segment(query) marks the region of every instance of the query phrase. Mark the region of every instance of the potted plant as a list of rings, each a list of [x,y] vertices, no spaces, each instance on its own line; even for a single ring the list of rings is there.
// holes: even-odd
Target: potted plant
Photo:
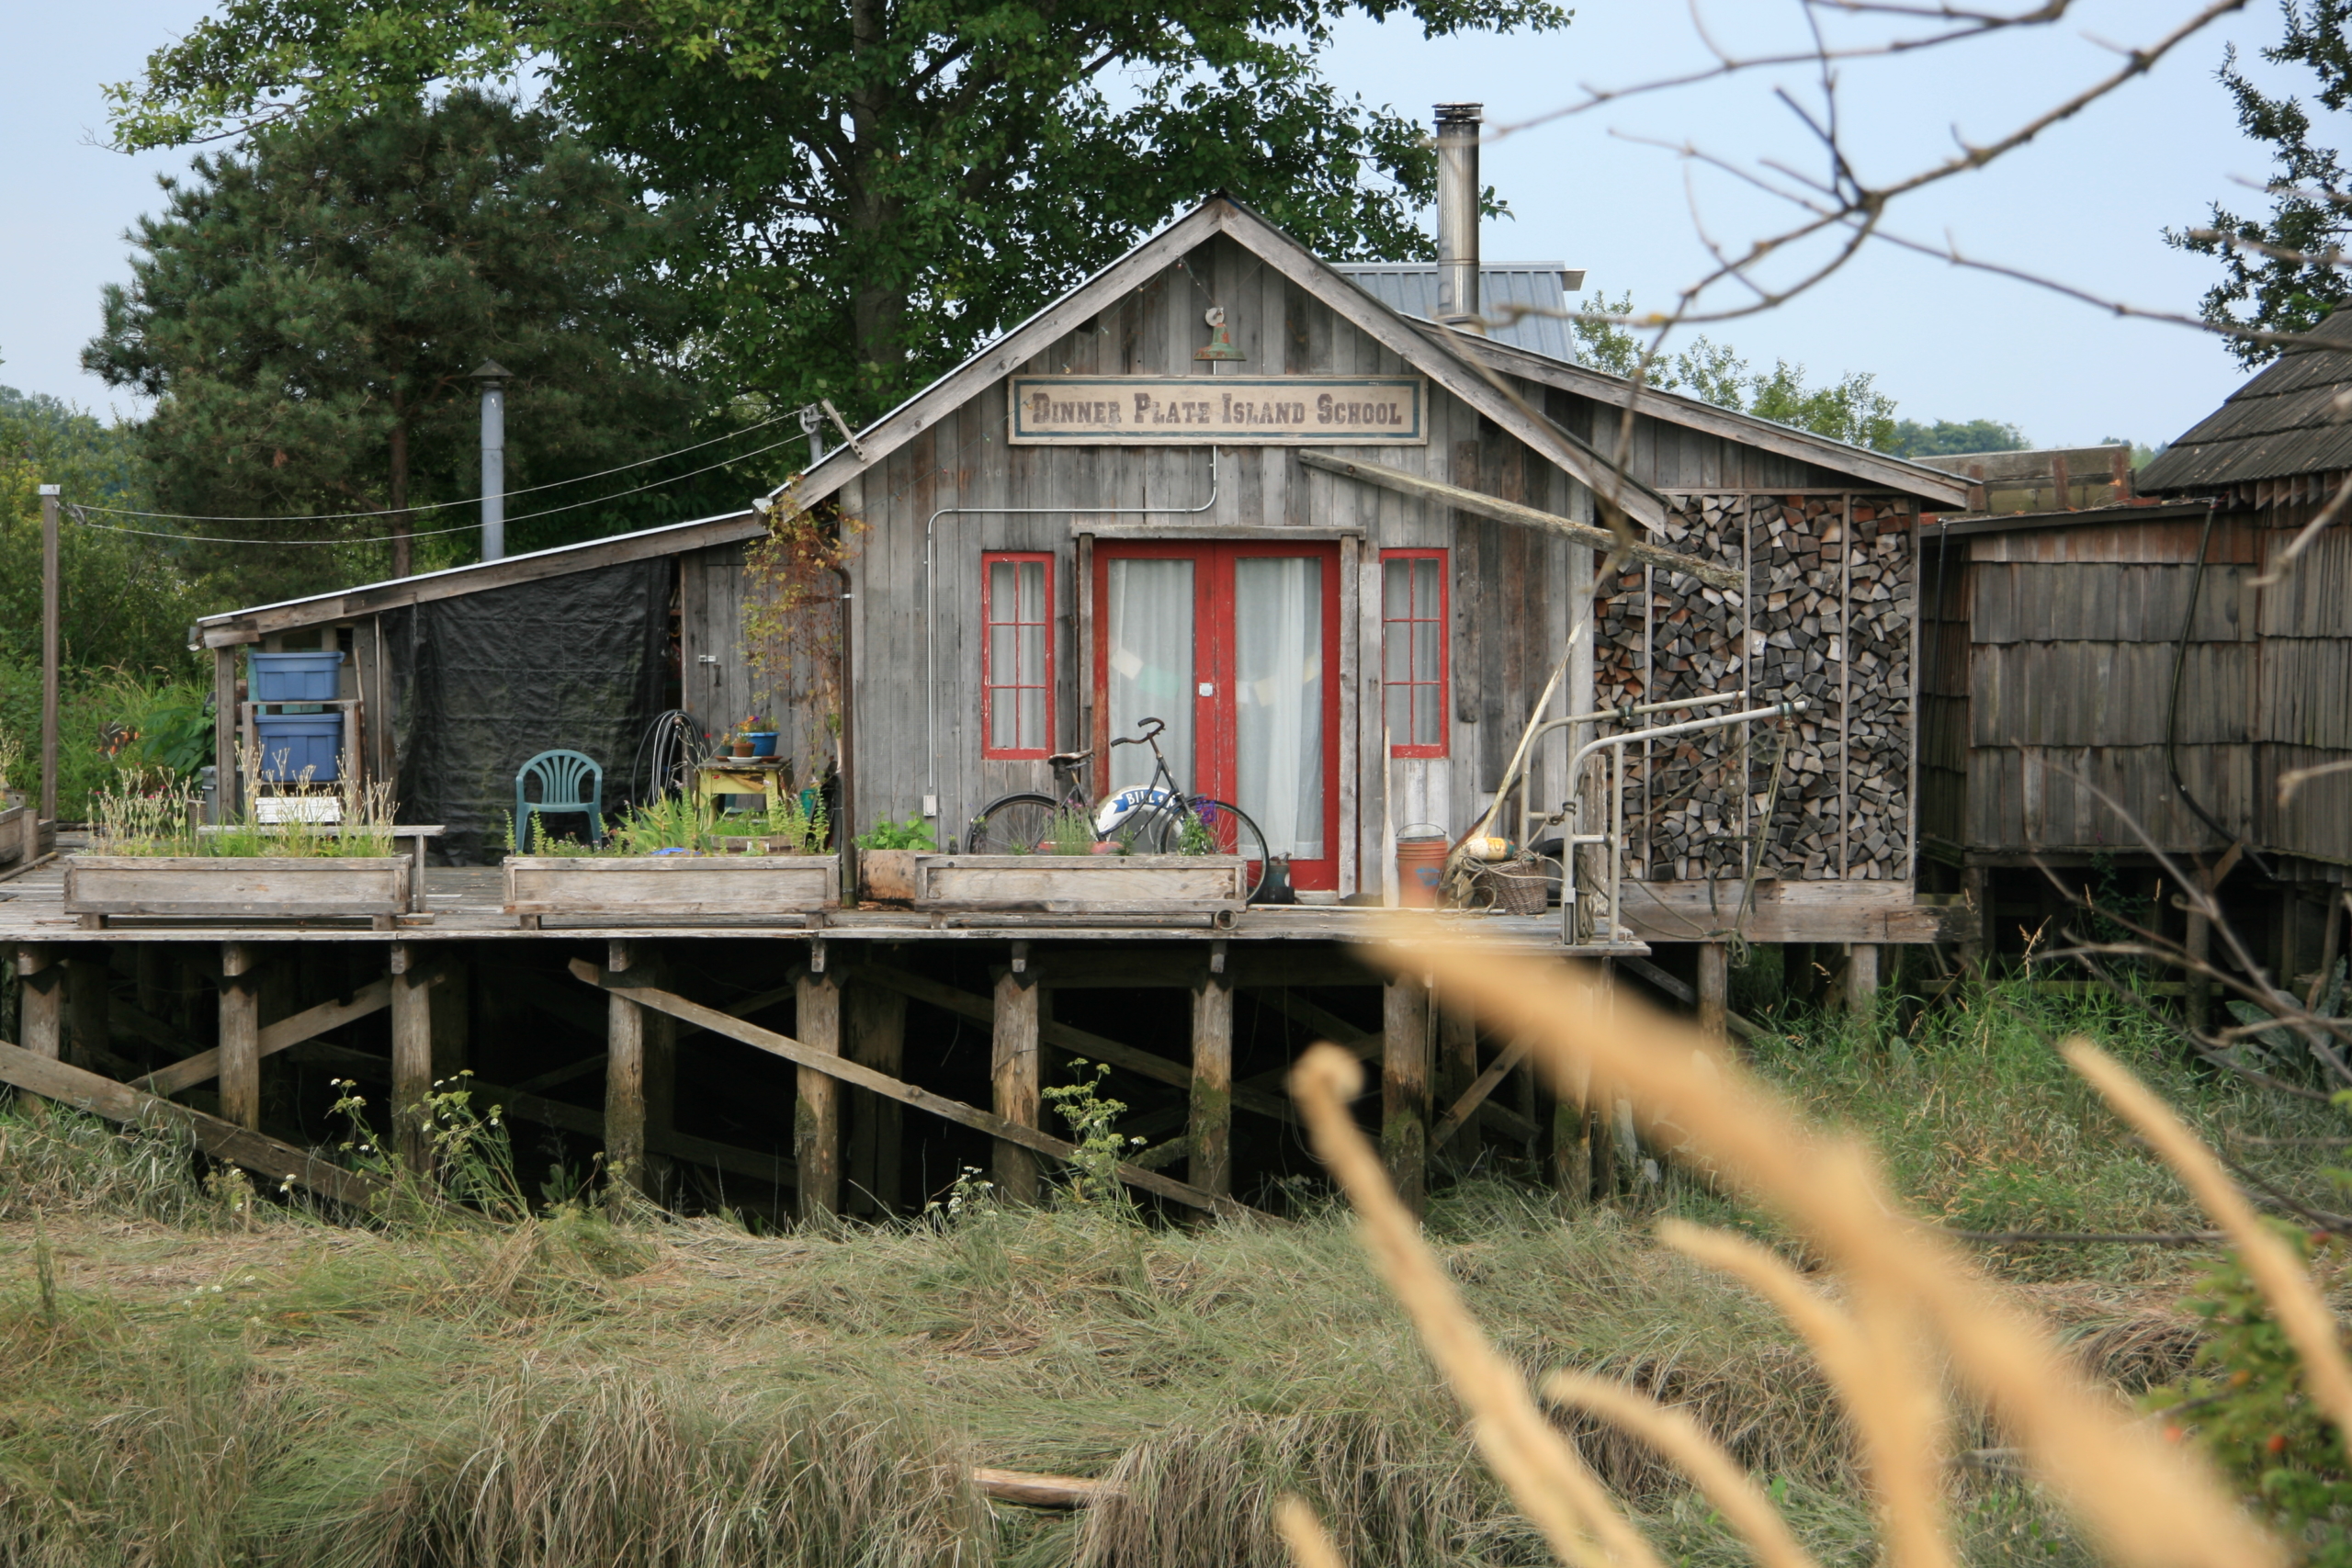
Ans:
[[[700,798],[662,796],[618,816],[602,846],[550,840],[534,825],[531,842],[517,852],[511,824],[504,866],[505,910],[533,929],[548,915],[647,921],[724,916],[816,919],[839,902],[840,857],[828,852],[831,832],[821,792],[812,790],[780,798],[774,809],[751,817],[715,815]]]
[[[741,758],[766,758],[775,756],[778,732],[765,716],[754,713],[744,717],[730,730],[729,746],[732,755]]]
[[[856,837],[858,889],[861,900],[893,906],[911,906],[914,897],[916,864],[919,854],[936,852],[937,844],[924,818],[912,815],[902,823],[881,818],[871,831]]]
[[[236,819],[212,828],[201,824],[200,798],[195,784],[166,773],[126,773],[93,800],[92,847],[65,859],[63,908],[94,927],[118,917],[260,919],[277,919],[367,918],[382,929],[413,908],[414,862],[397,851],[390,785],[345,785],[337,793],[332,821],[301,813],[283,822],[262,820],[258,754],[245,758],[244,807]]]

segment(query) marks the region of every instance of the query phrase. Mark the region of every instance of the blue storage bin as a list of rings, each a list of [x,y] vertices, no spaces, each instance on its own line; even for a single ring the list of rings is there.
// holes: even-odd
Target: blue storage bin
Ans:
[[[261,756],[261,778],[273,782],[300,782],[307,768],[311,784],[331,784],[338,780],[338,761],[343,735],[343,718],[339,713],[304,714],[256,714],[254,720]]]
[[[338,697],[339,671],[345,657],[339,650],[268,653],[255,652],[249,654],[248,699],[259,703],[335,701]]]

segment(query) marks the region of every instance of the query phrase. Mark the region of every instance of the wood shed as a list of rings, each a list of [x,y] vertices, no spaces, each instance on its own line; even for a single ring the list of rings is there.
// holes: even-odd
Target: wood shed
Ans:
[[[2352,438],[2330,405],[2352,380],[2352,316],[2340,316],[2257,376],[2135,476],[2136,499],[2120,505],[1930,519],[1924,529],[1922,822],[1930,856],[1973,875],[2035,867],[2145,867],[2153,850],[2215,859],[2234,843],[2251,852],[2228,886],[2277,974],[2296,975],[2319,961],[2335,894],[2352,878],[2352,769],[2292,780],[2301,772],[2352,761],[2352,535],[2326,511],[2352,465]],[[1993,886],[2005,941],[2045,913],[2039,872]]]

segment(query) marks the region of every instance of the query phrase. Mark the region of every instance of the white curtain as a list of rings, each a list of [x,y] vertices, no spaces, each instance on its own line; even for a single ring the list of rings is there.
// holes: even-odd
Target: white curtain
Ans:
[[[1158,717],[1167,724],[1159,742],[1181,787],[1197,788],[1193,777],[1195,699],[1193,651],[1194,562],[1188,559],[1114,558],[1108,563],[1108,728],[1113,739],[1134,735],[1143,717]],[[1116,747],[1110,751],[1107,777],[1112,790],[1149,782],[1154,765],[1148,747]]]
[[[1236,753],[1238,806],[1261,827],[1272,852],[1309,860],[1324,858],[1324,738],[1320,559],[1312,558],[1243,557],[1235,561]]]

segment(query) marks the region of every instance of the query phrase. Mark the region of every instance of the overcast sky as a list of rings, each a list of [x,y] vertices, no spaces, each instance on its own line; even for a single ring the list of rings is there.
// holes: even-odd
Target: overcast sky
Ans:
[[[2215,340],[2175,326],[2122,320],[2031,288],[1880,247],[1807,295],[1766,315],[1705,329],[1760,366],[1788,357],[1822,380],[1851,369],[1873,372],[1906,418],[2006,419],[2041,445],[2085,444],[2111,436],[2154,444],[2179,434],[2242,380]],[[2192,39],[2154,72],[1996,165],[1916,197],[1891,214],[1890,228],[2151,308],[2192,312],[2213,264],[2167,249],[2160,231],[2199,221],[2216,197],[2257,211],[2262,198],[2235,183],[2266,177],[2265,152],[2242,138],[2213,71],[2229,41],[2248,55],[2278,36],[2277,10],[2258,2]],[[186,167],[186,153],[125,156],[104,150],[103,83],[134,75],[146,53],[205,13],[204,0],[108,0],[100,7],[14,4],[0,21],[0,43],[17,68],[0,101],[0,202],[10,216],[11,244],[0,248],[0,382],[128,414],[130,403],[78,368],[79,347],[97,330],[100,285],[127,276],[122,231],[157,203],[154,175]],[[1488,258],[1559,260],[1589,269],[1589,287],[1664,309],[1709,265],[1702,231],[1728,245],[1771,232],[1786,214],[1643,138],[1747,162],[1771,157],[1815,173],[1822,154],[1772,89],[1818,101],[1818,83],[1790,66],[1617,104],[1492,142],[1482,171],[1518,214],[1486,232]],[[2146,44],[2197,7],[2188,0],[2078,0],[2065,25],[2000,42],[1846,65],[1840,81],[1848,144],[1867,179],[1884,179],[1947,155],[1955,131],[1978,143],[2000,135],[2115,68],[2109,46]],[[1677,0],[1581,0],[1573,27],[1545,37],[1423,41],[1410,23],[1347,27],[1329,67],[1344,89],[1421,117],[1434,100],[1482,100],[1494,122],[1514,122],[1573,101],[1579,84],[1623,87],[1706,62],[1690,8]],[[1715,39],[1736,53],[1788,45],[1795,7],[1777,0],[1713,0],[1699,12]],[[2254,62],[2263,80],[2297,81]]]

